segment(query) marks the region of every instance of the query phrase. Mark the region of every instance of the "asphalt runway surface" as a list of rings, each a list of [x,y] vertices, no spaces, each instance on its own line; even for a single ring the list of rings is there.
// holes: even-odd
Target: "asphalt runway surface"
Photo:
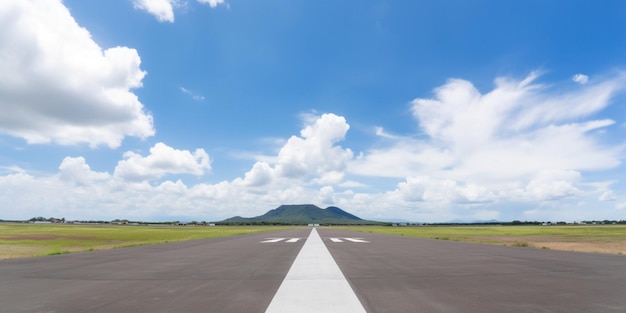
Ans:
[[[361,233],[319,227],[318,234],[367,312],[626,312],[626,256],[594,254],[484,245]],[[228,312],[265,312],[303,246],[312,229],[296,230],[91,252],[26,259],[0,261],[0,312]]]
[[[333,245],[326,243],[329,250],[368,312],[448,312],[522,312],[526,313],[553,312],[571,313],[626,312],[626,256],[583,253],[487,245],[371,234],[359,235],[370,243]],[[354,232],[323,230],[319,231],[323,238],[355,236]]]

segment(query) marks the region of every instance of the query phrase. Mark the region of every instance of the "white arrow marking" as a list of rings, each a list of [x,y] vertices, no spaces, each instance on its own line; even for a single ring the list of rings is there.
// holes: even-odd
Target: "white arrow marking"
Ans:
[[[343,238],[345,239],[352,242],[363,243],[368,243],[368,241],[363,240],[359,238]]]
[[[263,243],[273,243],[281,241],[287,238],[270,238],[270,239],[260,242]]]
[[[341,313],[362,313],[366,312],[320,237],[314,227],[266,311],[266,313],[291,313],[295,312],[302,313],[336,312]]]

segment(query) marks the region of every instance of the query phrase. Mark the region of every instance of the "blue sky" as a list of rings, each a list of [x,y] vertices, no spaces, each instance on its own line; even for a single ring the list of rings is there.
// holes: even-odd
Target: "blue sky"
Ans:
[[[626,4],[622,1],[477,1],[348,1],[128,0],[102,1],[17,0],[0,3],[0,219],[27,219],[34,216],[55,216],[70,219],[219,220],[236,215],[256,216],[282,204],[311,203],[324,207],[335,205],[363,218],[439,222],[455,220],[556,220],[625,219],[626,191],[624,164],[626,121]]]

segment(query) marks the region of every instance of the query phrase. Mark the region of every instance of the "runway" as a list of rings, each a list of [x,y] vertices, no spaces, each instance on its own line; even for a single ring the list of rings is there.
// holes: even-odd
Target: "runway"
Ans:
[[[368,312],[445,312],[450,313],[459,312],[534,312],[588,313],[593,312],[626,312],[626,257],[621,255],[607,255],[487,245],[383,235],[361,234],[370,243],[357,245],[326,245]],[[323,238],[355,236],[355,232],[321,230]]]
[[[315,249],[326,248],[365,312],[626,312],[626,257],[621,255],[606,255],[483,245],[362,233],[324,228],[318,228],[319,240]],[[311,233],[311,229],[304,228],[296,230],[212,239],[27,259],[0,261],[0,312],[266,312],[292,267],[298,263],[297,259]],[[321,266],[305,265],[315,271]]]
[[[261,244],[270,234],[258,234],[100,251],[0,262],[0,313],[27,312],[65,313],[84,312],[233,312],[264,312],[309,234],[310,228],[292,231],[280,232],[281,237],[303,238],[297,242],[277,244]]]

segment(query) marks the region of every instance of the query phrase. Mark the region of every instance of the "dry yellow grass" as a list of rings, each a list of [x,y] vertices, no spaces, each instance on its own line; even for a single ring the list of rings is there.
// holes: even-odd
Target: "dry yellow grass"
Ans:
[[[470,242],[501,245],[559,250],[600,253],[621,254],[626,254],[626,225],[569,225],[567,226],[430,226],[408,227],[350,227],[346,229],[365,232],[380,233],[403,236]]]

